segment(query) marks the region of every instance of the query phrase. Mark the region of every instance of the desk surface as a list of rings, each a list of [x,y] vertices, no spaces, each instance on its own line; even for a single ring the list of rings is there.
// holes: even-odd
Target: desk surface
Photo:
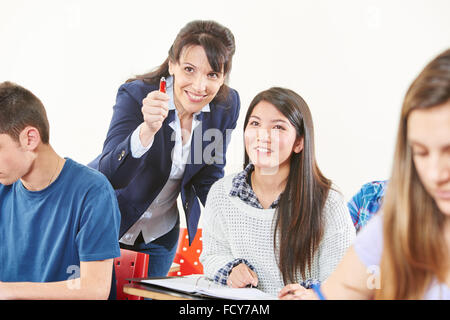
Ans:
[[[134,282],[129,284],[125,284],[123,287],[123,291],[128,294],[133,295],[139,296],[156,300],[204,300],[204,298],[194,296],[173,291],[168,289],[158,288],[152,286]]]

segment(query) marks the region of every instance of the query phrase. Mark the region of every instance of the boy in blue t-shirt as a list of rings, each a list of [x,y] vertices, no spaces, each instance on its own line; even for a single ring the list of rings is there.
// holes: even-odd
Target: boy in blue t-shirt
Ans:
[[[120,256],[118,237],[120,214],[115,194],[107,179],[100,173],[69,159],[58,156],[49,143],[49,126],[44,107],[39,99],[29,91],[13,83],[5,82],[0,84],[0,287],[0,299],[107,299],[110,292],[114,258]]]

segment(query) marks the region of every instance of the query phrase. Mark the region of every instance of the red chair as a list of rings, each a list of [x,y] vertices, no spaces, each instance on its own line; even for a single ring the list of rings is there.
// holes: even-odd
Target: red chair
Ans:
[[[176,272],[169,272],[167,276],[183,276],[193,274],[203,274],[203,267],[199,260],[199,258],[202,248],[202,230],[198,229],[195,237],[190,247],[189,244],[188,233],[186,228],[180,228],[180,233],[178,246],[176,254],[174,260],[174,262],[180,265],[180,271]]]
[[[119,258],[115,258],[114,261],[116,280],[117,300],[143,300],[143,297],[125,294],[123,291],[123,285],[131,282],[124,279],[130,278],[134,278],[147,277],[148,273],[149,256],[146,254],[129,250],[120,249],[121,255]]]

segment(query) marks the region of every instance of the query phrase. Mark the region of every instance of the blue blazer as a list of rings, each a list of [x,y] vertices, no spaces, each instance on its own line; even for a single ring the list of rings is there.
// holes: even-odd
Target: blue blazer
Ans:
[[[121,221],[119,238],[138,220],[161,191],[168,179],[172,165],[171,153],[175,142],[171,140],[173,130],[168,124],[174,120],[175,110],[170,111],[161,128],[155,135],[152,147],[140,158],[132,158],[130,146],[131,134],[144,120],[141,110],[142,106],[142,101],[150,91],[158,90],[157,85],[149,85],[140,80],[131,82],[123,84],[118,90],[112,118],[102,152],[89,166],[99,170],[107,177],[115,189],[121,213]],[[235,129],[240,109],[240,99],[236,90],[230,88],[227,100],[222,102],[210,101],[210,112],[202,112],[196,117],[202,122],[192,133],[190,161],[186,165],[181,185],[181,197],[186,218],[190,245],[196,234],[200,213],[200,207],[198,199],[205,205],[208,192],[213,183],[224,176],[225,157],[230,135],[226,136],[227,129]],[[203,150],[215,140],[204,134],[205,130],[216,127],[222,135],[223,146],[218,152],[212,152],[213,157],[220,160],[211,164],[209,160],[203,158]],[[214,148],[209,147],[207,155]],[[198,140],[200,134],[203,139]]]

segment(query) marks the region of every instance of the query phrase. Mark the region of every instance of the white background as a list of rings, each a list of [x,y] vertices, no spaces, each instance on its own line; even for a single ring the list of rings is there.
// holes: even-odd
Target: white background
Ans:
[[[242,125],[249,102],[259,92],[273,86],[283,86],[295,90],[306,100],[313,114],[318,164],[324,174],[335,182],[347,200],[367,181],[389,178],[399,112],[403,97],[410,83],[427,62],[450,45],[450,0],[387,1],[355,0],[336,1],[260,0],[255,1],[231,0],[110,1],[10,1],[0,0],[0,81],[10,80],[28,88],[40,98],[46,107],[51,127],[51,143],[59,154],[85,164],[100,153],[109,124],[118,87],[128,78],[148,71],[162,63],[178,31],[188,22],[195,19],[213,19],[230,28],[235,36],[237,48],[229,85],[239,91],[241,98],[241,115],[227,154],[226,175],[241,170],[243,158]]]

